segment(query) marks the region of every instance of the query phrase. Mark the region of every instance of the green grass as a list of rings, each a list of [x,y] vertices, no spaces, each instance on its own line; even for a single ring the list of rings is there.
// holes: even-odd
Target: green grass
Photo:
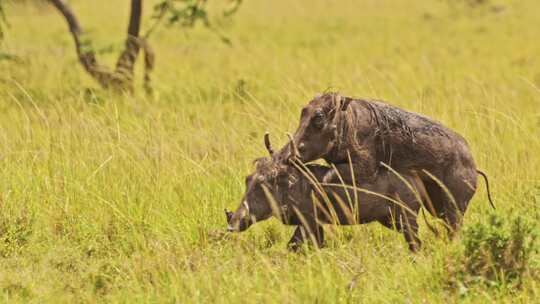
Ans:
[[[70,302],[287,303],[446,303],[535,302],[540,296],[540,284],[533,278],[526,278],[521,289],[477,287],[464,292],[446,288],[446,260],[461,244],[437,239],[421,225],[424,248],[418,255],[410,255],[402,236],[373,224],[349,228],[328,227],[328,246],[319,252],[292,255],[284,249],[292,230],[271,219],[241,234],[220,238],[216,232],[225,228],[224,208],[236,208],[244,191],[243,177],[252,170],[252,160],[265,154],[261,136],[269,130],[277,147],[286,142],[285,132],[295,130],[301,107],[316,93],[332,88],[351,96],[377,98],[432,117],[461,133],[468,140],[479,167],[490,175],[497,214],[517,214],[533,220],[540,216],[540,30],[538,1],[495,1],[506,9],[496,12],[486,7],[472,10],[450,6],[444,1],[274,1],[252,0],[246,2],[225,31],[234,44],[228,47],[203,27],[189,31],[161,29],[151,40],[157,55],[154,98],[144,97],[141,85],[135,96],[120,96],[101,91],[78,64],[64,20],[47,5],[32,6],[29,1],[4,7],[11,25],[1,46],[2,52],[19,56],[17,61],[0,59],[0,302],[66,303]],[[124,37],[129,1],[71,1],[84,26],[89,29],[97,49],[112,46],[117,51],[99,56],[111,66]],[[490,210],[482,181],[465,217],[465,227],[487,220]],[[92,97],[87,89],[97,89]]]

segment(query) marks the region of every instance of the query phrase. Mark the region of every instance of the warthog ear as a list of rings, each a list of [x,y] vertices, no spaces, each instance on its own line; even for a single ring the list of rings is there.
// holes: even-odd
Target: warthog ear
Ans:
[[[289,161],[293,161],[297,159],[299,154],[295,143],[293,138],[291,134],[289,133],[287,133],[287,135],[289,139],[289,143],[291,147],[291,153],[289,159]]]
[[[347,108],[352,100],[351,98],[345,97],[340,97],[341,99],[341,105],[340,107],[341,111],[346,111],[347,109]]]
[[[224,211],[226,215],[227,223],[229,223],[230,222],[233,215],[233,212],[231,212],[226,209],[224,209]]]

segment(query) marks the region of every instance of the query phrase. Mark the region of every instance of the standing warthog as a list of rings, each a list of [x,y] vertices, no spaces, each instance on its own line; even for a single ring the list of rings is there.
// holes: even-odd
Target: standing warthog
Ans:
[[[300,124],[294,135],[293,139],[298,147],[301,161],[306,162],[322,158],[329,163],[337,165],[352,162],[356,181],[377,181],[381,163],[387,164],[402,174],[419,176],[429,196],[426,200],[431,214],[444,220],[450,232],[458,230],[469,202],[476,190],[478,173],[485,178],[490,204],[494,207],[490,197],[487,176],[477,169],[467,143],[463,137],[435,121],[418,114],[412,113],[378,101],[369,101],[343,97],[336,93],[328,93],[314,98],[302,111]],[[288,144],[280,152],[282,158],[291,153]]]
[[[344,225],[361,224],[377,221],[386,227],[402,231],[411,251],[416,251],[419,247],[417,216],[421,204],[414,193],[418,180],[410,176],[399,177],[391,172],[386,172],[379,175],[374,180],[361,184],[359,189],[341,183],[341,176],[350,173],[347,165],[338,165],[335,169],[325,166],[314,164],[303,165],[294,153],[287,159],[275,157],[266,133],[265,143],[271,157],[256,160],[256,171],[246,178],[246,191],[238,208],[234,213],[226,210],[229,232],[239,232],[245,230],[256,222],[264,220],[274,215],[285,224],[298,226],[289,242],[289,248],[295,250],[306,240],[310,241],[318,247],[322,246],[324,241],[322,224],[333,224]],[[290,142],[295,152],[294,142]]]

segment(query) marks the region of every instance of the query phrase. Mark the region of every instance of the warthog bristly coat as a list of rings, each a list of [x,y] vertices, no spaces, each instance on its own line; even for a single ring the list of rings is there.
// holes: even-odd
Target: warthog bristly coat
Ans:
[[[403,175],[417,175],[422,181],[429,196],[427,209],[434,215],[444,220],[450,231],[456,231],[459,227],[464,213],[470,200],[476,191],[478,171],[466,140],[460,135],[432,119],[377,101],[371,101],[343,97],[336,93],[328,93],[316,97],[302,110],[300,122],[293,139],[298,147],[300,159],[307,162],[322,158],[330,164],[340,165],[351,162],[356,180],[369,182],[377,179],[378,174],[387,169],[380,164],[390,166]],[[284,159],[290,154],[289,144],[277,153]]]
[[[286,160],[271,154],[272,157],[257,159],[255,172],[246,177],[246,191],[235,213],[226,211],[229,231],[243,231],[255,222],[267,219],[273,215],[280,219],[285,224],[298,226],[289,242],[289,247],[294,250],[307,240],[318,246],[322,246],[324,239],[323,224],[347,225],[362,224],[377,221],[386,227],[403,232],[411,250],[416,251],[419,247],[417,215],[421,205],[416,188],[419,181],[412,176],[399,176],[391,172],[383,172],[370,181],[359,184],[355,187],[342,183],[343,178],[352,174],[348,165],[339,165],[334,168],[315,164],[303,165],[295,156]],[[273,152],[266,138],[268,151]]]

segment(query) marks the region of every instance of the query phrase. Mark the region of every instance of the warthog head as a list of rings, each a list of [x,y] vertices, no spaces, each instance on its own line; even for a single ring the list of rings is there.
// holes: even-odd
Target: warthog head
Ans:
[[[241,201],[240,205],[234,213],[229,211],[225,210],[228,224],[228,231],[233,232],[238,232],[243,231],[256,222],[265,220],[274,215],[283,220],[287,212],[287,202],[289,202],[291,193],[299,194],[300,190],[294,188],[298,179],[298,175],[299,171],[291,164],[292,158],[298,157],[295,152],[285,159],[275,156],[269,140],[268,132],[264,137],[266,147],[271,157],[257,159],[255,162],[256,166],[255,172],[247,176],[245,181],[246,191]],[[296,147],[292,146],[291,150],[296,151]]]
[[[322,157],[331,151],[337,139],[337,129],[336,118],[340,110],[345,110],[351,99],[343,98],[337,93],[327,93],[316,97],[310,101],[308,105],[302,109],[300,120],[300,124],[294,135],[294,140],[297,145],[300,159],[305,162],[311,161]]]

